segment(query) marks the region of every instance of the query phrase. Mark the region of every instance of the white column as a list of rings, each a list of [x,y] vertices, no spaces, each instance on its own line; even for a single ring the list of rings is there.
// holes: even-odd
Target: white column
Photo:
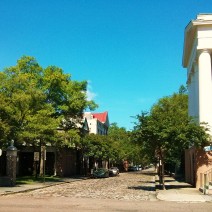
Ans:
[[[193,117],[194,115],[194,76],[193,72],[190,72],[188,82],[187,81],[188,89],[188,110],[189,116]]]
[[[208,124],[211,129],[212,123],[212,88],[211,69],[211,58],[209,53],[207,50],[203,50],[200,54],[198,59],[199,69],[199,123],[204,122],[208,123]],[[212,130],[210,130],[210,131],[212,135]]]
[[[194,104],[193,102],[194,106],[194,118],[198,124],[199,122],[199,77],[198,64],[195,60],[194,65]]]
[[[199,91],[198,74],[198,66],[195,60],[193,63],[193,65],[191,71],[189,73],[188,82],[187,80],[188,90],[188,108],[189,116],[191,116],[198,124],[199,122]]]

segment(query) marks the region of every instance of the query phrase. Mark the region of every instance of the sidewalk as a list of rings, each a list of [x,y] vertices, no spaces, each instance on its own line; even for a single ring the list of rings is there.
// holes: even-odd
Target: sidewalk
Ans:
[[[183,182],[175,180],[174,178],[166,175],[165,178],[165,190],[159,189],[159,183],[158,176],[156,176],[156,186],[157,198],[160,200],[166,201],[185,202],[191,202],[195,203],[206,202],[211,202],[212,204],[212,195],[205,195],[200,192],[197,188],[193,188],[190,184]]]
[[[36,183],[28,184],[19,184],[13,187],[0,187],[0,196],[14,193],[25,192],[32,190],[40,189],[46,187],[54,186],[60,184],[73,182],[75,181],[87,179],[87,178],[82,177],[80,178],[62,178],[61,181],[55,182]]]

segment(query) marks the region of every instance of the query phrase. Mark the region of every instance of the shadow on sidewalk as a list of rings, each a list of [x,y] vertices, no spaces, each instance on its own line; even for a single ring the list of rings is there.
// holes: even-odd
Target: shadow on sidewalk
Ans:
[[[151,172],[142,172],[143,175],[155,176],[157,174],[154,172],[149,171]]]
[[[168,176],[170,175],[165,175],[164,177],[165,185],[165,189],[167,190],[176,189],[180,189],[193,188],[195,187],[190,184],[183,181],[185,180],[182,178],[176,178],[176,179],[172,177]],[[156,189],[161,190],[163,190],[163,188],[161,184],[160,185],[158,178],[156,181]]]
[[[153,186],[131,186],[133,187],[128,187],[128,189],[138,190],[151,191],[155,191],[155,187]]]
[[[193,186],[189,185],[165,185],[166,190],[172,189],[176,189],[189,188],[195,188]]]

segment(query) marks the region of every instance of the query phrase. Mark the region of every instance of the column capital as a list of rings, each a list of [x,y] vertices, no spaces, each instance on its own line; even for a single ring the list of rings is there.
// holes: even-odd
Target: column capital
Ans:
[[[198,56],[203,53],[206,53],[211,54],[212,50],[212,49],[208,49],[207,48],[203,49],[197,49],[197,56]]]
[[[211,58],[212,49],[208,49],[207,48],[203,49],[198,49],[197,52],[195,60],[196,64],[199,64],[199,60],[202,54],[205,54],[206,56],[206,54]]]

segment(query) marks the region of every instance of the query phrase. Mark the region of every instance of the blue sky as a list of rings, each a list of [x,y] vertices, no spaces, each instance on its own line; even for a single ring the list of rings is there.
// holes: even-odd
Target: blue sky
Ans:
[[[180,0],[176,1],[168,0],[63,0],[0,0],[0,69],[14,65],[19,58],[24,55],[34,56],[41,66],[55,65],[63,69],[65,73],[70,73],[73,80],[87,80],[90,95],[100,107],[95,112],[109,111],[109,122],[117,122],[120,127],[132,129],[134,120],[131,116],[135,116],[142,111],[148,111],[159,98],[170,95],[178,90],[181,85],[186,83],[186,71],[182,66],[182,59],[184,35],[184,29],[191,19],[195,19],[198,13],[212,13],[212,2],[208,0]]]

